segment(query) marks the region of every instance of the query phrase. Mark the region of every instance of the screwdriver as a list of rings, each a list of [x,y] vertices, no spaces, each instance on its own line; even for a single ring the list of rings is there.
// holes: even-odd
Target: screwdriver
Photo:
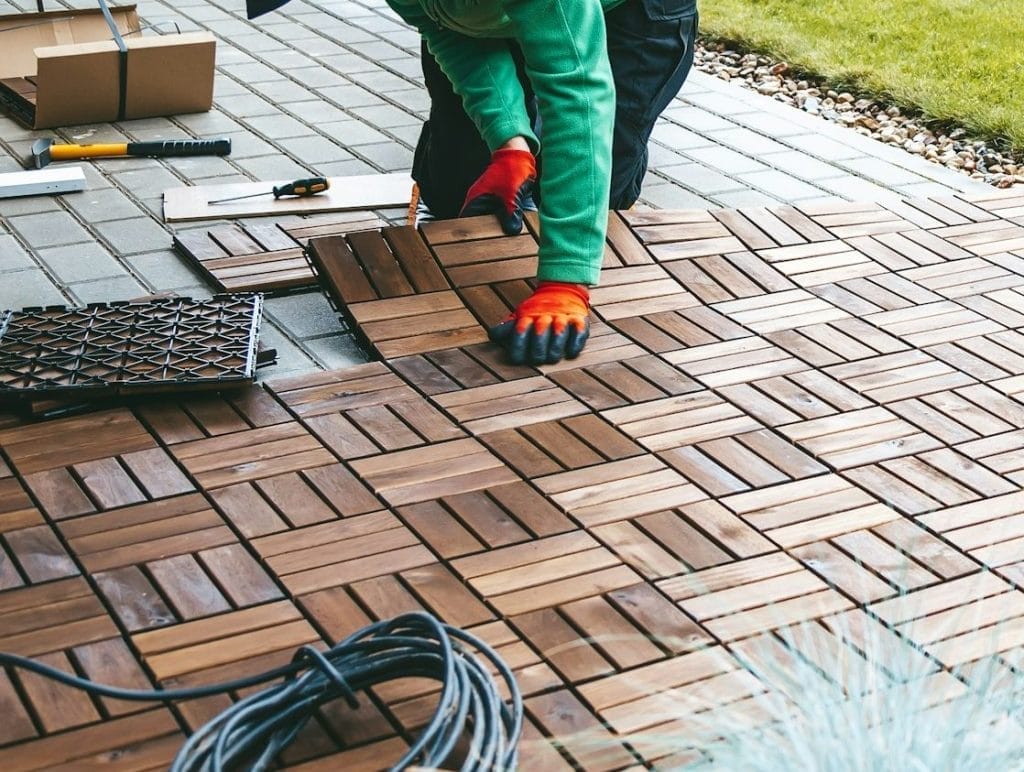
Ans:
[[[330,185],[329,180],[324,177],[314,177],[312,178],[299,179],[285,185],[273,187],[271,192],[275,199],[285,196],[307,197],[315,195],[329,189]],[[267,191],[256,193],[236,196],[209,201],[208,205],[248,198],[268,195]]]

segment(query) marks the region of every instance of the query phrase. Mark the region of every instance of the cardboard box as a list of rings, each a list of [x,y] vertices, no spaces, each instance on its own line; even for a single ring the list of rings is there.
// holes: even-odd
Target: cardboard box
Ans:
[[[141,37],[139,19],[134,5],[110,8],[113,18],[127,49],[122,54],[99,8],[10,15],[0,15],[0,100],[18,120],[35,129],[206,111],[212,106],[216,39],[206,31]]]

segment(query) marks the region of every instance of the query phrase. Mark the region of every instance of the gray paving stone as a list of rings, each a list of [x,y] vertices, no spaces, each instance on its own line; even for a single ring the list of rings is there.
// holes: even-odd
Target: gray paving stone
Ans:
[[[706,209],[715,207],[711,201],[676,185],[667,183],[646,185],[642,189],[640,200],[648,205],[656,208],[671,209]]]
[[[362,145],[354,149],[354,153],[387,172],[395,172],[410,169],[412,165],[413,153],[410,149],[392,141],[384,143],[367,145]]]
[[[255,180],[281,181],[293,179],[304,176],[310,172],[309,168],[296,162],[282,153],[278,152],[274,155],[241,159],[235,163]]]
[[[357,107],[352,108],[351,112],[363,120],[379,127],[386,128],[421,123],[421,118],[391,105],[375,105],[377,106]]]
[[[134,273],[142,278],[157,291],[167,291],[172,290],[182,295],[192,296],[194,289],[201,286],[207,295],[213,290],[205,285],[204,278],[186,264],[184,260],[171,250],[163,250],[135,255],[125,258]]]
[[[658,122],[652,132],[652,139],[668,148],[676,150],[684,150],[693,148],[709,146],[713,144],[707,137],[675,124],[667,122]]]
[[[940,183],[928,180],[920,182],[900,185],[896,185],[895,188],[906,196],[911,198],[938,197],[949,196],[953,191],[948,187]]]
[[[754,156],[787,150],[786,146],[744,127],[734,129],[710,132],[706,136],[715,143],[728,146],[739,152]]]
[[[734,174],[742,172],[751,172],[765,170],[769,167],[747,155],[725,147],[710,146],[705,148],[698,148],[685,151],[686,156],[718,171],[728,174]]]
[[[235,164],[241,159],[267,155],[276,152],[276,148],[269,142],[249,132],[244,132],[221,135],[232,139],[232,151],[230,157]]]
[[[380,143],[388,141],[388,136],[362,120],[349,119],[342,121],[324,124],[318,128],[325,134],[336,139],[346,146],[355,147],[360,145]],[[421,129],[419,124],[408,124],[414,126],[417,132]]]
[[[311,354],[328,369],[342,368],[364,363],[368,359],[349,334],[341,333],[327,337],[308,339],[302,342],[303,348]]]
[[[711,197],[714,202],[726,208],[737,208],[759,206],[770,206],[780,204],[779,200],[756,190],[747,189],[714,194]]]
[[[0,271],[4,272],[37,267],[31,256],[17,241],[12,235],[5,233],[0,233]]]
[[[75,283],[68,286],[67,290],[78,303],[85,304],[111,302],[129,300],[150,294],[150,290],[131,276],[125,275],[120,277],[100,279],[95,281]]]
[[[731,120],[761,134],[777,138],[792,136],[803,133],[807,130],[801,125],[788,117],[776,116],[760,111],[733,115],[729,115]],[[794,114],[797,110],[791,110]]]
[[[807,134],[784,138],[784,142],[795,150],[812,155],[827,161],[835,161],[860,157],[862,153],[846,144],[841,143],[827,137],[815,134]]]
[[[327,123],[347,120],[351,117],[340,108],[321,99],[315,98],[310,101],[291,103],[285,106],[286,112],[297,119],[315,126],[318,132],[323,133],[323,125]]]
[[[255,117],[278,115],[278,109],[268,101],[252,93],[246,93],[237,95],[217,96],[215,100],[218,107],[226,113],[238,119],[251,119]]]
[[[315,165],[314,170],[317,174],[332,177],[361,176],[380,173],[380,170],[363,160],[354,158],[350,160],[331,162],[325,162]]]
[[[311,337],[337,333],[342,329],[337,315],[321,292],[304,292],[285,296],[266,298],[264,307],[267,315],[277,324],[289,330],[296,339],[301,340]]]
[[[4,273],[0,286],[0,309],[19,309],[31,307],[68,304],[68,299],[39,267]]]
[[[139,199],[161,196],[166,189],[180,187],[184,184],[182,180],[163,167],[158,165],[154,168],[118,172],[112,175],[118,186],[128,193],[131,197]]]
[[[751,186],[782,200],[790,201],[819,196],[823,193],[821,189],[778,170],[768,170],[759,172],[737,174],[738,179],[747,185]]]
[[[289,79],[281,79],[268,82],[253,84],[252,89],[268,100],[283,108],[296,103],[305,103],[314,99],[315,95],[311,90]]]
[[[294,158],[301,159],[304,163],[314,165],[318,163],[348,160],[354,157],[351,153],[339,146],[337,142],[321,136],[306,137],[281,140],[277,143]]]
[[[14,217],[20,215],[36,214],[48,212],[63,212],[60,202],[61,198],[70,198],[77,197],[81,193],[70,193],[63,196],[30,196],[4,199],[0,200],[0,215],[7,217]]]
[[[69,214],[63,211],[53,211],[40,214],[32,214],[7,218],[8,222],[15,231],[19,233],[27,244],[34,248],[86,242],[91,239],[90,234]]]
[[[172,242],[170,234],[159,224],[148,217],[130,219],[97,224],[93,227],[111,246],[119,254],[125,255],[152,251],[170,246]]]
[[[348,110],[353,111],[357,108],[378,107],[386,104],[384,100],[379,96],[354,84],[349,85],[320,89],[316,89],[317,93],[335,104],[343,107]]]
[[[679,184],[692,191],[704,196],[711,194],[731,190],[735,190],[744,186],[736,179],[720,173],[713,169],[698,163],[690,163],[677,166],[659,168],[655,173]]]
[[[842,161],[840,165],[851,172],[875,182],[889,186],[903,185],[924,182],[923,178],[900,167],[882,160],[874,158],[860,158]]]
[[[807,181],[811,181],[839,176],[845,173],[842,169],[813,157],[796,151],[787,151],[776,153],[760,156],[761,160],[775,168]]]
[[[264,381],[290,373],[299,373],[319,369],[319,363],[277,327],[271,320],[264,316],[259,333],[259,339],[265,346],[275,348],[277,352],[277,364],[259,369],[258,374],[259,380]]]
[[[712,92],[687,93],[686,101],[690,104],[723,116],[746,113],[750,111],[750,106],[741,100],[734,97]]]
[[[309,126],[287,115],[279,114],[269,116],[258,116],[244,119],[247,125],[271,141],[287,138],[305,136],[309,136],[315,133]]]
[[[668,109],[663,113],[663,117],[694,131],[709,131],[733,128],[736,124],[729,120],[694,106],[683,104]]]
[[[127,271],[110,253],[94,241],[84,243],[37,250],[38,259],[59,281],[65,284],[125,275]]]
[[[899,196],[889,189],[852,174],[819,180],[814,184],[825,190],[839,196],[848,201],[870,201],[881,202]]]

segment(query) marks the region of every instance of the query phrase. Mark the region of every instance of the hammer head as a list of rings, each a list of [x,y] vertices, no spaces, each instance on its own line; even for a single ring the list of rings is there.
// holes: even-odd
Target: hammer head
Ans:
[[[44,138],[35,140],[31,147],[31,155],[29,161],[26,165],[29,168],[40,169],[48,165],[51,161],[51,154],[50,149],[54,142],[53,138]]]

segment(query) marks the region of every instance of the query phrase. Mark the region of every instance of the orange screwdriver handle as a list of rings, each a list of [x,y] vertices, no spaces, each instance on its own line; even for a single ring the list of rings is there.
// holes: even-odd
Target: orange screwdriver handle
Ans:
[[[272,191],[275,199],[284,196],[291,196],[306,197],[314,195],[327,190],[330,186],[329,181],[323,177],[313,177],[315,178],[300,179],[282,186],[275,186]]]

